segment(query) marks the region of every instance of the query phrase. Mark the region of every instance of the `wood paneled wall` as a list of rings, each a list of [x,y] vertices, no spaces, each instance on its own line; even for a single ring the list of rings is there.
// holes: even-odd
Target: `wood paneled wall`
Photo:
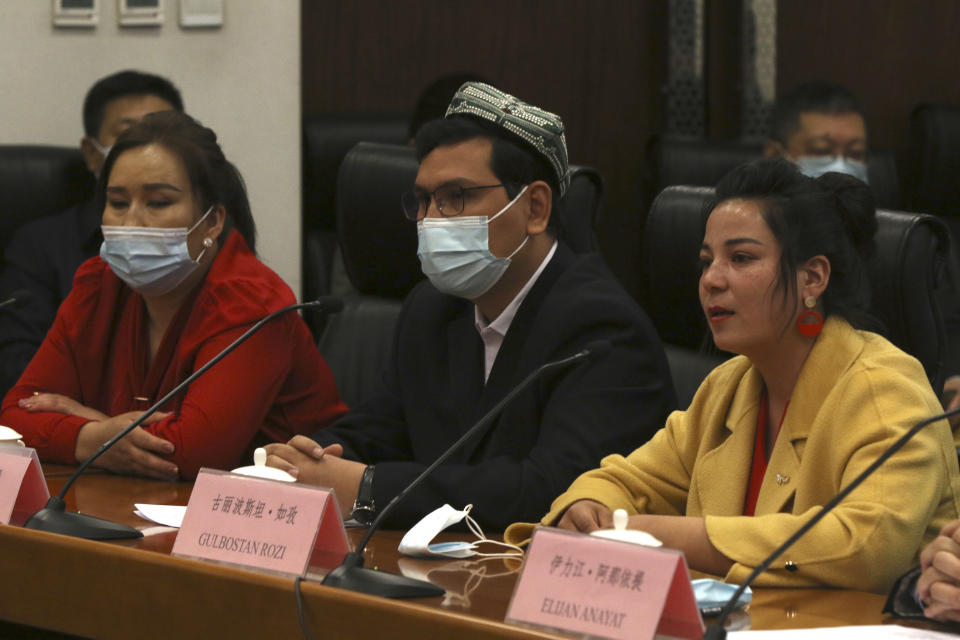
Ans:
[[[822,78],[842,83],[855,92],[867,109],[869,130],[874,146],[888,148],[906,147],[910,110],[921,101],[960,105],[960,3],[955,0],[781,0],[778,4],[777,82],[779,92],[811,78]]]
[[[571,162],[598,168],[607,182],[607,207],[600,226],[600,238],[607,260],[631,291],[635,289],[640,217],[637,185],[642,169],[644,143],[661,126],[666,53],[666,2],[620,0],[302,0],[302,64],[304,112],[411,110],[422,87],[441,74],[467,70],[476,72],[524,100],[560,114],[565,121]]]

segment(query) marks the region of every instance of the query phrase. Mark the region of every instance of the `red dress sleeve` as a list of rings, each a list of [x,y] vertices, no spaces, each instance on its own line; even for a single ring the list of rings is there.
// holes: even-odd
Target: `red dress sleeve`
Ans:
[[[60,307],[53,325],[26,370],[4,399],[0,413],[0,423],[10,427],[21,433],[27,446],[36,448],[41,460],[67,464],[76,464],[75,452],[77,435],[89,419],[55,412],[42,412],[32,413],[19,408],[18,401],[40,391],[57,393],[76,399],[81,399],[81,365],[74,349],[69,329],[78,317],[90,313],[95,290],[99,287],[103,267],[102,263],[87,261],[78,270],[71,293]],[[94,344],[102,338],[94,328],[87,337]]]
[[[202,466],[225,469],[235,466],[263,424],[286,382],[296,356],[291,346],[296,343],[296,321],[300,319],[292,314],[286,318],[280,318],[267,325],[191,384],[178,409],[169,418],[145,428],[151,433],[173,443],[176,451],[168,458],[179,467],[181,477],[194,478]],[[197,353],[194,370],[198,369],[215,356],[244,332],[248,327],[239,327],[225,331],[206,341]]]

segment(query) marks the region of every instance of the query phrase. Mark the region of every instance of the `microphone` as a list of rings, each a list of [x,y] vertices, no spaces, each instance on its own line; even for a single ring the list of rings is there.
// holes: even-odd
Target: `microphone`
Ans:
[[[612,349],[611,342],[604,340],[589,342],[582,350],[571,356],[545,364],[532,372],[494,406],[477,422],[389,502],[374,520],[354,551],[348,553],[341,565],[326,575],[321,584],[373,595],[391,598],[426,597],[443,595],[444,590],[428,582],[364,568],[363,552],[370,539],[389,513],[415,488],[464,444],[492,422],[512,400],[545,374],[589,360],[594,361],[606,356]]]
[[[784,552],[803,536],[888,459],[901,448],[915,435],[929,424],[960,414],[960,407],[921,421],[916,424],[895,442],[826,504],[810,520],[805,523],[751,572],[747,578],[739,587],[724,606],[715,622],[706,629],[703,640],[721,640],[726,638],[725,622],[736,607],[736,602],[745,590],[763,572]]]
[[[32,515],[25,524],[25,528],[39,530],[82,538],[100,540],[134,538],[142,537],[142,533],[132,527],[65,510],[64,496],[85,469],[120,440],[156,412],[166,403],[272,320],[290,311],[305,308],[313,308],[330,313],[336,313],[343,309],[343,302],[337,297],[323,297],[313,301],[291,305],[278,310],[264,317],[210,360],[175,387],[123,430],[100,446],[91,456],[80,465],[68,479],[57,496],[51,497],[44,508]]]
[[[7,299],[0,301],[0,308],[11,307],[18,308],[23,306],[35,297],[31,291],[24,289],[14,291]]]

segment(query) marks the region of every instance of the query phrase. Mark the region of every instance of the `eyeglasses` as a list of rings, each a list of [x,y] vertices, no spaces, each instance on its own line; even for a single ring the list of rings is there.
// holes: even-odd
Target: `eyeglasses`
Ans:
[[[425,217],[432,197],[440,214],[445,217],[457,216],[463,212],[466,193],[476,190],[500,187],[507,187],[504,183],[490,185],[465,187],[457,185],[443,185],[431,193],[416,190],[403,193],[401,197],[401,206],[406,218],[412,221],[417,221]]]

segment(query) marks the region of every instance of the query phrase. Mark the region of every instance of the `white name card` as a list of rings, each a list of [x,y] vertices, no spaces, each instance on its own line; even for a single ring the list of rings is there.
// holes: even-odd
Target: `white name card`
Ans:
[[[217,470],[201,469],[193,488],[182,523],[172,550],[172,554],[204,559],[292,575],[303,575],[310,563],[330,569],[338,566],[349,549],[341,515],[331,489],[231,474]]]
[[[677,638],[701,639],[704,631],[683,554],[674,550],[649,547],[547,527],[536,527],[506,617],[508,622],[577,634],[588,637],[620,640],[633,639],[653,639],[656,634]]]
[[[35,449],[27,448],[14,444],[0,445],[0,524],[8,524],[22,526],[30,516],[45,506],[50,496]]]

